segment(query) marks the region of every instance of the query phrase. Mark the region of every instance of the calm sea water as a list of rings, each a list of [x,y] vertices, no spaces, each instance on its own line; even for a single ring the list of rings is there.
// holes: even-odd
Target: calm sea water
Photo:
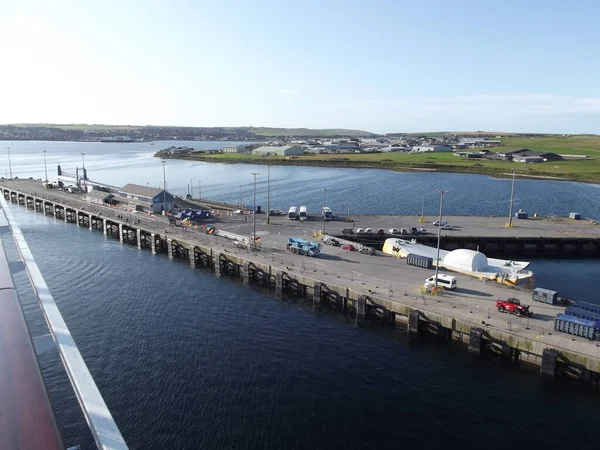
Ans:
[[[353,318],[327,311],[315,312],[300,299],[277,300],[264,293],[160,257],[105,239],[102,234],[63,223],[13,206],[12,211],[20,224],[45,277],[83,355],[131,449],[228,448],[394,448],[410,445],[426,448],[455,445],[492,449],[519,448],[590,448],[600,437],[596,415],[598,398],[585,389],[572,384],[548,382],[531,373],[419,337],[410,337],[403,331],[375,327],[355,328]],[[450,187],[456,214],[498,214],[507,204],[507,181],[478,176],[443,174],[413,174],[360,170],[271,167],[271,177],[278,207],[309,202],[325,186],[333,207],[342,210],[347,186],[355,213],[410,212],[433,187]],[[91,178],[119,185],[163,179],[160,164],[148,154],[171,143],[157,143],[148,150],[137,144],[10,143],[14,170],[22,176],[44,177],[40,151],[46,149],[55,166],[55,153],[65,169],[74,168],[84,151]],[[560,214],[573,209],[592,217],[600,216],[596,186],[542,181],[516,183],[522,208]],[[169,161],[168,184],[185,190],[188,178],[203,179],[203,196],[235,200],[240,184],[257,166],[188,163]],[[576,298],[599,302],[593,280],[600,271],[600,261],[543,261],[532,262],[538,284]],[[42,356],[42,364],[66,444],[94,447],[57,355],[52,353]],[[43,331],[43,321],[22,273],[17,278],[32,331]]]

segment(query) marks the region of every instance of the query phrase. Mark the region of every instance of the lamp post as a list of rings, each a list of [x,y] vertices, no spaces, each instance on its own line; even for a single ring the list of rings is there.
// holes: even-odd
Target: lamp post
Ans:
[[[85,170],[85,161],[84,156],[85,158],[85,153],[81,153],[82,159],[82,169]]]
[[[438,225],[437,248],[436,264],[435,273],[435,282],[434,286],[436,291],[438,286],[438,279],[440,252],[440,245],[442,225],[442,217],[443,201],[443,197],[445,193],[450,192],[447,190],[438,190],[434,191],[440,193],[440,203],[439,218]]]
[[[326,228],[326,220],[325,216],[326,216],[325,212],[326,198],[326,188],[323,188],[323,204],[322,211],[323,221],[322,230],[323,236],[325,236]]]
[[[346,186],[347,205],[347,220],[349,220],[350,216],[350,199],[348,190],[348,186]]]
[[[240,185],[239,188],[240,201],[239,205],[240,203],[240,209],[243,205],[242,190],[242,185]]]
[[[45,171],[45,176],[46,184],[48,181],[47,167],[46,154],[46,150],[43,150],[44,161]]]
[[[514,194],[515,174],[516,170],[513,170],[513,175],[512,179],[511,192],[510,202],[509,211],[509,219],[508,226],[512,228],[512,218],[513,220],[512,214],[513,204]]]
[[[267,167],[267,224],[270,224],[270,164],[268,164]]]
[[[201,192],[201,180],[198,180],[199,192],[199,199],[200,201],[202,197]]]
[[[191,194],[191,199],[193,199],[193,189],[194,189],[192,180],[190,180],[190,189],[191,193],[190,196]]]
[[[163,214],[166,215],[166,162],[167,161],[163,160],[161,161],[163,168]]]
[[[11,164],[10,151],[10,147],[7,147],[8,160],[9,168],[10,179],[12,179],[12,169]]]
[[[252,174],[254,178],[253,203],[253,241],[252,246],[255,251],[256,247],[256,177],[261,174],[254,172],[250,174]]]

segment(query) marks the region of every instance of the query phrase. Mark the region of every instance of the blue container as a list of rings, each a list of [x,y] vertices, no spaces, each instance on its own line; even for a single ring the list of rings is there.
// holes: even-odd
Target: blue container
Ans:
[[[588,311],[582,309],[577,307],[576,305],[566,308],[565,315],[579,318],[595,322],[596,324],[596,328],[600,330],[600,314]]]
[[[562,314],[558,314],[555,319],[554,329],[560,332],[593,340],[596,340],[597,333],[596,330],[596,322]]]
[[[580,309],[592,312],[598,314],[600,314],[600,305],[586,302],[582,301],[576,301],[574,306],[578,307]]]

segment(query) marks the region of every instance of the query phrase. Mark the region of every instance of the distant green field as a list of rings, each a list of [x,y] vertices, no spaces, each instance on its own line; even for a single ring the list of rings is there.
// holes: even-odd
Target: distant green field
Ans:
[[[533,176],[552,177],[577,181],[600,182],[600,157],[591,159],[570,161],[549,162],[532,164],[522,164],[503,161],[493,161],[481,159],[468,159],[457,156],[451,153],[434,153],[414,154],[392,153],[377,153],[375,154],[309,155],[289,159],[282,157],[272,156],[268,157],[239,154],[221,154],[206,156],[198,156],[197,159],[220,161],[234,161],[265,164],[270,162],[276,164],[304,165],[304,164],[330,166],[382,168],[396,170],[419,170],[428,169],[441,171],[478,173],[494,175],[508,174],[515,170],[517,174],[525,176]]]
[[[527,148],[531,150],[543,152],[550,152],[564,154],[600,156],[600,136],[575,136],[563,138],[556,136],[554,137],[530,138],[518,137],[502,138],[500,139],[506,146],[500,149],[494,149],[501,151],[507,148]]]

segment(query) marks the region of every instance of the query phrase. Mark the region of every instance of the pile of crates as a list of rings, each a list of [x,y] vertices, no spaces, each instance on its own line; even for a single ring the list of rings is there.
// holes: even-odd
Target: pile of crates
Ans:
[[[423,268],[429,269],[433,269],[433,258],[420,255],[416,254],[407,254],[407,264]]]
[[[586,302],[578,301],[573,305],[569,306],[566,310],[564,314],[559,314],[555,319],[555,330],[569,334],[586,338],[592,340],[598,340],[600,336],[600,305],[593,304]]]

